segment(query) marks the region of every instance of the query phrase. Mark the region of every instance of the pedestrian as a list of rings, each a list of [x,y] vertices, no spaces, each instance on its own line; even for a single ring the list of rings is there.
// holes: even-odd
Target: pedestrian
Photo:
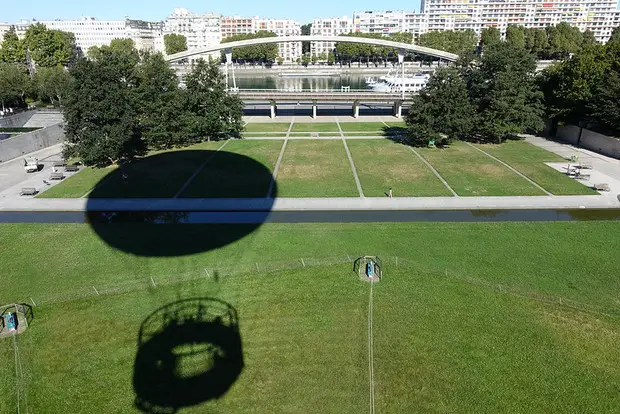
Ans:
[[[389,188],[388,197],[390,198],[394,197],[393,196],[392,188],[391,187]]]
[[[123,172],[122,175],[122,180],[124,184],[127,184],[128,182],[128,174],[125,172]]]

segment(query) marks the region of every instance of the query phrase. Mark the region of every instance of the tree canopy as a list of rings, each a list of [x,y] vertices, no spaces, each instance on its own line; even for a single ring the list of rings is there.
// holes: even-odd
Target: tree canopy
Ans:
[[[164,45],[166,54],[169,55],[185,51],[187,50],[187,40],[185,36],[180,34],[171,33],[164,35]]]
[[[458,31],[446,30],[444,31],[436,31],[424,33],[419,37],[418,44],[422,46],[457,54],[473,53],[478,45],[478,38],[476,34],[473,30],[466,30]]]
[[[335,44],[335,58],[341,62],[362,61],[368,62],[377,59],[386,60],[391,56],[397,56],[398,51],[392,48],[363,44],[341,42]],[[341,36],[370,38],[390,40],[396,42],[411,44],[413,38],[411,33],[393,33],[386,37],[378,33],[359,33],[342,34]]]
[[[5,33],[1,44],[0,45],[0,62],[9,63],[17,63],[26,64],[26,57],[24,45],[19,39],[13,27],[12,29]]]
[[[75,42],[75,37],[73,33],[64,32],[56,30],[48,30],[44,24],[37,23],[28,27],[25,33],[23,41],[24,49],[28,50],[37,67],[52,67],[60,65],[67,66],[77,57],[78,51]]]
[[[274,63],[278,55],[278,47],[276,43],[272,44],[268,44],[234,48],[232,51],[232,59],[237,60]],[[222,40],[222,43],[226,43],[259,38],[272,37],[277,37],[276,33],[268,31],[260,31],[250,34],[242,34],[230,36]],[[225,51],[222,51],[222,61],[225,61]]]

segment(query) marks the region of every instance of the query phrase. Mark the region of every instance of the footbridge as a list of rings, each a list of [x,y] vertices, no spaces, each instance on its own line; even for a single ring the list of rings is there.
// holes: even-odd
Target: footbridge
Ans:
[[[357,118],[359,115],[359,109],[360,103],[375,102],[382,102],[393,104],[393,115],[397,117],[401,117],[402,107],[403,103],[412,100],[412,94],[408,94],[404,96],[399,92],[378,92],[366,89],[351,89],[347,87],[342,87],[341,89],[311,90],[248,89],[231,88],[229,93],[236,94],[245,102],[269,102],[271,109],[271,117],[275,118],[277,114],[277,102],[296,102],[303,101],[305,102],[312,101],[312,116],[316,118],[319,102],[352,102],[352,116]]]

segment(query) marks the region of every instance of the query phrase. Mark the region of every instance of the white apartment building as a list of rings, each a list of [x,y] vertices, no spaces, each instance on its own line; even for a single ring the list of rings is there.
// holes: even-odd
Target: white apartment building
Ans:
[[[352,19],[347,16],[336,18],[318,18],[313,20],[311,28],[311,35],[330,36],[338,36],[338,35],[351,33],[353,29]],[[333,51],[335,47],[335,42],[311,42],[311,55],[318,56],[323,53],[327,54]]]
[[[58,30],[68,32],[72,32],[75,36],[76,46],[81,49],[85,55],[90,47],[108,45],[114,39],[127,37],[125,20],[107,20],[105,21],[97,20],[93,17],[83,17],[77,20],[52,20],[38,21],[34,20],[30,22],[31,24],[40,23],[44,24],[49,30]]]
[[[566,22],[577,27],[582,31],[591,30],[598,41],[604,42],[608,40],[614,27],[617,23],[617,3],[613,0],[422,0],[422,12],[428,17],[426,31],[447,30],[458,30],[473,29],[478,35],[486,27],[497,27],[504,37],[507,26],[511,24],[523,26],[527,28],[542,28],[562,22]]]
[[[221,15],[212,13],[202,14],[191,13],[186,8],[176,8],[170,16],[165,21],[163,30],[164,34],[179,34],[186,37],[188,50],[203,48],[219,44],[222,38],[221,29]],[[207,58],[209,54],[214,58],[220,58],[220,52],[213,52],[202,57]]]
[[[277,36],[297,36],[301,35],[301,27],[298,22],[290,19],[265,19],[257,17],[252,18],[254,32],[263,31],[270,31],[276,33]],[[302,46],[301,42],[287,42],[285,43],[278,43],[278,55],[283,58],[285,62],[294,62],[302,56]]]
[[[136,49],[141,50],[145,50],[157,52],[164,52],[163,33],[164,22],[151,22],[139,20],[126,20],[126,36],[134,41]]]
[[[355,11],[353,14],[353,24],[354,32],[363,33],[378,33],[384,35],[388,35],[392,33],[403,32],[404,30],[404,25],[405,11]]]

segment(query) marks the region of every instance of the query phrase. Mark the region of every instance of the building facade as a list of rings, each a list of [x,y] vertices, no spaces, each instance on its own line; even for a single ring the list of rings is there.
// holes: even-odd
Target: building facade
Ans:
[[[313,20],[311,28],[311,35],[330,36],[336,36],[353,32],[353,28],[352,19],[347,16],[337,18],[318,18]],[[311,54],[314,56],[318,56],[322,54],[327,54],[333,51],[335,47],[335,42],[311,42]]]
[[[618,13],[617,4],[614,0],[440,0],[421,0],[422,12],[428,18],[426,31],[473,29],[478,35],[485,27],[497,27],[504,37],[507,25],[519,25],[528,28],[543,28],[565,22],[578,28],[582,31],[591,30],[598,41],[606,42],[609,38],[613,29],[617,24]]]
[[[188,50],[203,48],[219,44],[222,38],[221,31],[221,15],[212,13],[202,14],[191,13],[186,8],[176,8],[173,12],[165,21],[163,30],[164,34],[179,34],[186,37]],[[220,52],[213,52],[201,57],[208,58],[209,55],[213,58],[220,58]]]
[[[249,18],[236,16],[230,17],[221,17],[221,37],[226,38],[235,35],[246,34],[250,34],[254,32],[254,28],[253,19]]]
[[[301,25],[296,21],[289,19],[267,19],[256,17],[253,20],[253,32],[264,31],[269,31],[274,32],[278,37],[289,36],[297,36],[301,35]],[[302,54],[302,46],[301,42],[287,42],[285,43],[278,43],[278,55],[286,62],[294,62],[301,58]]]
[[[39,21],[33,20],[30,24],[41,23],[51,30],[57,30],[74,33],[75,37],[76,45],[83,53],[86,54],[89,48],[95,46],[99,47],[105,45],[109,45],[113,39],[123,38],[127,38],[126,25],[126,20],[97,20],[93,17],[83,17],[77,20],[47,20]]]

